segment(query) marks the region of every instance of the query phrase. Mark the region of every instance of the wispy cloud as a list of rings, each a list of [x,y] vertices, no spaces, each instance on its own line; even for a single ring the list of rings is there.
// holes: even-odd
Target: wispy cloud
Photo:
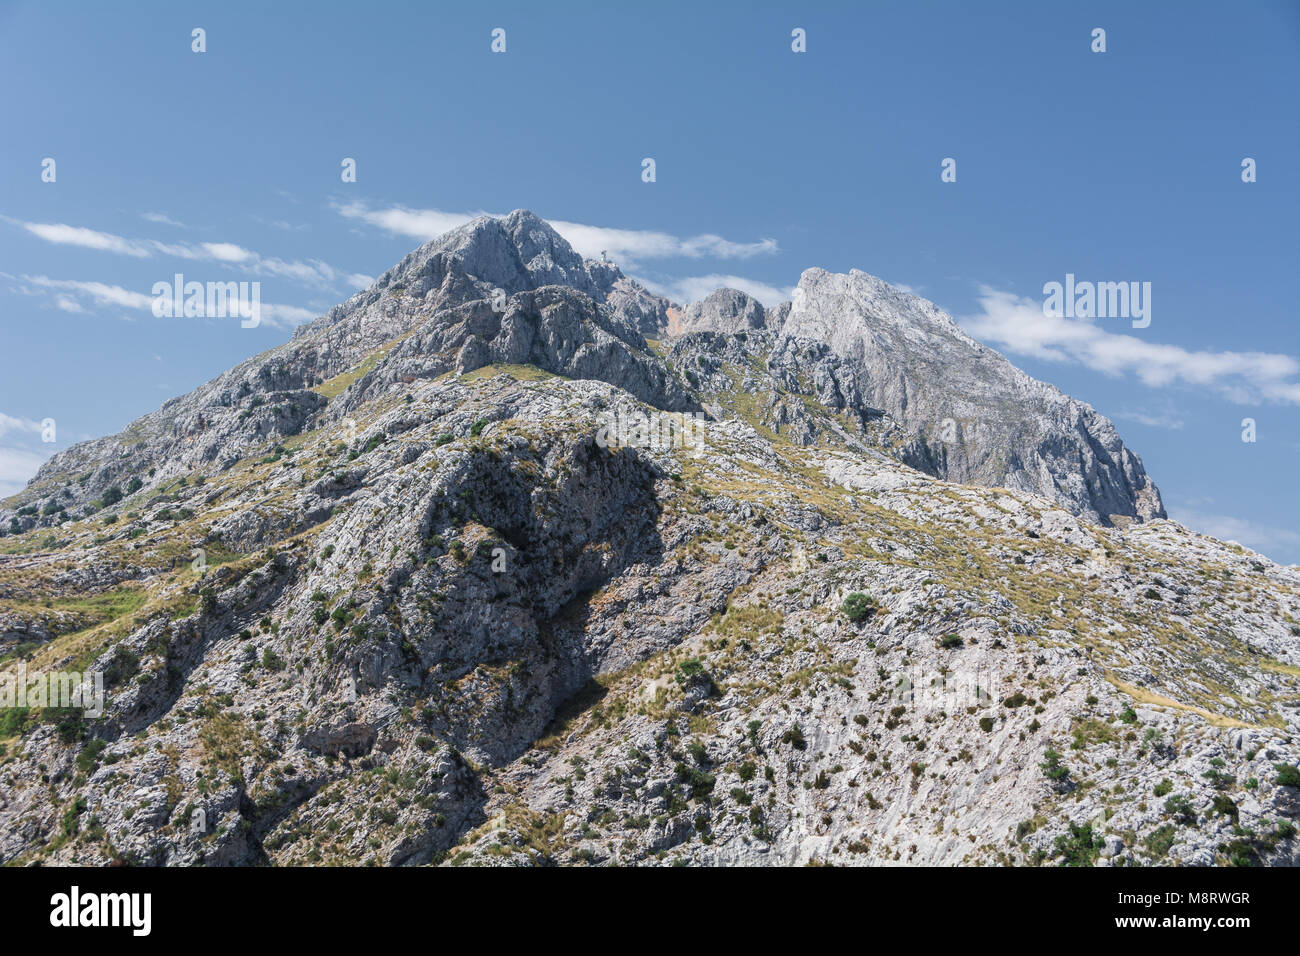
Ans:
[[[209,261],[238,266],[252,273],[286,278],[306,284],[325,285],[339,280],[339,273],[327,264],[317,259],[291,260],[265,256],[234,243],[224,242],[183,243],[165,242],[153,239],[133,239],[114,234],[62,223],[36,223],[0,216],[4,221],[20,227],[38,238],[54,244],[75,246],[143,259],[161,256],[193,261]]]
[[[272,324],[283,328],[296,326],[316,318],[319,313],[309,309],[288,305],[269,303],[262,303],[260,307],[262,320],[269,320]]]
[[[55,296],[55,303],[56,307],[63,311],[75,314],[84,314],[87,310],[74,298],[65,294],[60,294]]]
[[[1210,512],[1195,508],[1171,509],[1170,517],[1184,526],[1223,541],[1234,542],[1265,554],[1296,548],[1300,543],[1300,533],[1277,526]]]
[[[7,414],[0,411],[0,437],[17,434],[17,435],[32,434],[39,435],[42,429],[41,424],[37,421]]]
[[[645,259],[676,258],[698,258],[742,259],[779,252],[779,246],[775,239],[766,238],[753,242],[736,242],[711,233],[682,237],[659,231],[622,229],[590,225],[559,220],[547,220],[583,256],[593,258],[604,252],[617,260],[639,261]],[[449,212],[433,209],[414,209],[402,206],[374,207],[360,201],[334,202],[333,209],[346,218],[361,221],[394,234],[427,241],[483,215],[496,215],[486,212]]]
[[[6,498],[23,489],[49,455],[18,448],[0,446],[0,499]]]
[[[630,230],[593,226],[562,221],[551,221],[552,226],[583,256],[594,257],[605,251],[616,258],[634,260],[666,258],[691,258],[747,259],[755,256],[779,252],[777,240],[768,238],[753,242],[735,242],[713,234],[704,234],[683,238],[658,231]]]
[[[1161,411],[1145,411],[1137,409],[1126,409],[1110,414],[1111,419],[1134,422],[1145,426],[1175,430],[1181,430],[1186,423],[1177,413]]]
[[[770,307],[793,298],[794,287],[782,288],[740,276],[725,274],[711,274],[706,275],[659,281],[638,275],[636,279],[653,292],[680,303],[689,303],[701,300],[720,288],[733,288],[751,295],[765,306]]]
[[[969,334],[989,344],[1046,361],[1075,363],[1111,376],[1133,375],[1152,388],[1179,385],[1213,389],[1234,403],[1268,402],[1300,405],[1300,362],[1291,356],[1278,353],[1193,350],[1107,330],[1091,321],[1044,315],[1041,302],[983,286],[979,299],[983,312],[958,319]]]
[[[147,294],[132,291],[119,286],[93,281],[55,279],[42,275],[24,275],[23,280],[38,288],[52,290],[64,290],[91,298],[96,304],[122,307],[132,309],[152,309],[153,297]],[[56,298],[67,298],[67,296],[59,296]],[[65,311],[74,311],[65,307]]]
[[[152,315],[154,297],[150,294],[141,293],[115,285],[93,281],[57,279],[42,275],[23,275],[20,280],[28,286],[20,291],[32,294],[37,291],[44,291],[54,296],[57,308],[72,312],[87,312],[81,299],[88,299],[98,306],[118,307],[136,311],[145,311]],[[319,313],[302,307],[264,302],[260,304],[260,317],[263,322],[282,328],[291,328],[316,317]]]
[[[165,214],[157,212],[145,212],[141,214],[141,218],[154,223],[180,228],[188,228],[185,224],[173,219]]]
[[[382,208],[372,208],[362,202],[332,202],[332,208],[345,218],[360,221],[393,234],[427,241],[454,229],[478,217],[491,214],[481,211],[476,212],[452,213],[429,209],[413,209],[401,206],[393,206]]]

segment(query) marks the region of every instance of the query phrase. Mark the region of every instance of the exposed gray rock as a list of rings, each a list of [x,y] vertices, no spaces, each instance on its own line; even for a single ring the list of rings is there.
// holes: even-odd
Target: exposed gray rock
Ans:
[[[1113,515],[1145,519],[1165,516],[1158,489],[1144,471],[1140,459],[1122,444],[1111,422],[1086,404],[1024,374],[999,354],[968,337],[949,316],[930,303],[855,269],[845,276],[809,268],[802,276],[782,333],[822,341],[864,373],[870,403],[884,409],[919,438],[912,464],[951,480],[1029,491],[1055,498],[1073,512],[1104,523]]]
[[[757,300],[745,293],[734,289],[724,288],[714,292],[699,302],[690,304],[684,309],[676,331],[683,333],[702,331],[733,333],[740,331],[761,330],[768,328],[766,310]]]
[[[809,274],[781,330],[751,326],[758,312],[738,298],[711,319],[746,327],[677,335],[660,358],[646,339],[669,315],[604,263],[583,262],[531,215],[480,221],[428,246],[281,348],[251,360],[127,429],[60,454],[2,517],[20,524],[0,553],[0,678],[22,657],[30,670],[101,673],[107,698],[102,719],[40,706],[0,714],[0,864],[431,864],[1157,864],[1300,863],[1300,790],[1288,784],[1300,753],[1300,572],[1154,517],[1159,498],[1102,419],[967,341],[941,313],[868,277]],[[936,477],[965,466],[994,481],[991,449],[943,450],[915,417],[975,410],[1007,418],[993,434],[1039,474],[990,488]],[[611,415],[654,419],[699,408],[708,414],[688,444],[609,440]],[[1142,522],[1093,523],[1127,492]],[[1072,446],[1094,441],[1077,482],[1063,474]]]

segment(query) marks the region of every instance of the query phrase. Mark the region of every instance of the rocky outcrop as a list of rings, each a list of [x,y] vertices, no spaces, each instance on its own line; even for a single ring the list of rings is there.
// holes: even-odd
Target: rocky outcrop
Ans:
[[[724,288],[716,291],[701,301],[688,305],[683,311],[676,331],[683,333],[702,331],[725,333],[768,329],[767,311],[757,300],[745,293],[737,290]]]
[[[918,436],[910,463],[951,480],[1045,494],[1091,520],[1108,522],[1113,515],[1142,519],[1165,516],[1159,493],[1136,454],[1124,446],[1111,422],[1086,404],[1026,375],[999,354],[968,337],[947,314],[928,302],[857,270],[843,276],[812,268],[803,273],[781,333],[821,341],[862,372],[868,399]]]
[[[480,221],[428,246],[279,349],[251,360],[113,437],[61,454],[9,511],[0,574],[0,682],[16,672],[101,675],[105,693],[102,717],[46,699],[0,708],[0,863],[20,865],[609,864],[1284,865],[1300,863],[1300,572],[1157,518],[1159,496],[1103,419],[970,341],[940,311],[866,276],[807,273],[791,308],[762,311],[731,295],[693,313],[709,328],[649,344],[665,314],[606,265],[582,261],[532,216]],[[699,409],[698,425],[665,442],[658,425]],[[925,423],[941,413],[960,423],[953,449]]]

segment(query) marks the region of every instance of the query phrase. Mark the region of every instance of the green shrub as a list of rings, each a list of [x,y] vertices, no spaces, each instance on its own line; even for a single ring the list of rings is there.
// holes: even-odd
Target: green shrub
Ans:
[[[1069,778],[1069,770],[1061,762],[1061,754],[1049,747],[1044,753],[1044,761],[1038,765],[1046,777],[1054,782],[1062,782]]]
[[[86,810],[86,801],[84,796],[78,796],[64,814],[61,821],[63,835],[70,837],[76,834],[80,827],[79,817]]]
[[[700,801],[706,799],[712,791],[716,781],[714,775],[695,767],[688,767],[680,762],[675,769],[678,779],[683,782],[688,783],[691,787],[693,800]]]
[[[1164,808],[1176,821],[1186,824],[1195,824],[1196,815],[1187,797],[1181,794],[1172,796],[1165,801]]]
[[[1103,835],[1094,832],[1091,824],[1081,824],[1070,823],[1068,833],[1057,837],[1054,843],[1054,853],[1064,858],[1061,865],[1075,867],[1089,867],[1094,865],[1104,844]]]
[[[20,734],[25,728],[31,709],[27,707],[7,707],[0,709],[0,737],[6,737]]]
[[[107,741],[99,738],[94,738],[85,745],[77,756],[75,762],[77,769],[86,774],[92,773],[99,761],[99,756],[107,746]]]
[[[1158,858],[1165,857],[1175,841],[1177,833],[1177,827],[1173,824],[1164,824],[1146,836],[1142,843],[1149,853]]]
[[[868,618],[877,611],[878,606],[874,598],[862,592],[852,592],[846,596],[841,605],[841,610],[852,622],[859,622]]]
[[[783,733],[781,739],[783,743],[786,743],[798,750],[802,750],[806,749],[806,741],[800,726],[796,724]]]
[[[1239,811],[1235,802],[1225,794],[1219,794],[1214,797],[1211,809],[1213,813],[1231,818],[1235,821],[1238,817]]]
[[[1300,788],[1300,766],[1293,764],[1280,764],[1274,764],[1274,768],[1277,772],[1275,783],[1280,786]]]

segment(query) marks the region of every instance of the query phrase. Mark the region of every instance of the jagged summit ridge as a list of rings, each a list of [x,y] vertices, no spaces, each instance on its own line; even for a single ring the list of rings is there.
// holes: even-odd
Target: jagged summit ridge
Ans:
[[[585,259],[546,221],[522,208],[503,217],[481,216],[418,247],[363,291],[296,331],[290,342],[248,361],[136,422],[121,435],[76,446],[45,463],[24,498],[62,481],[65,508],[82,507],[131,475],[145,473],[157,483],[211,463],[229,467],[250,447],[332,422],[375,387],[498,363],[532,364],[550,373],[605,381],[659,407],[685,411],[707,400],[715,416],[732,416],[742,393],[762,395],[761,406],[750,410],[778,431],[786,427],[803,442],[827,432],[791,394],[823,395],[831,408],[858,416],[857,437],[883,414],[888,420],[869,437],[908,465],[941,478],[1043,494],[1092,521],[1163,517],[1159,491],[1108,420],[1088,406],[1025,374],[996,352],[973,340],[938,306],[858,270],[840,276],[818,268],[804,271],[792,301],[768,309],[743,291],[724,288],[682,309],[649,291],[608,262]],[[657,356],[646,337],[677,340],[703,331],[734,337],[747,354],[744,389],[728,398],[723,370],[730,346],[722,339],[693,339],[689,347]],[[330,384],[356,374],[344,401],[328,403]],[[706,396],[692,385],[713,376]]]
[[[796,303],[761,311],[741,293],[713,295],[694,321],[729,325],[646,340],[663,320],[629,311],[641,295],[604,267],[582,261],[596,291],[547,280],[583,281],[563,243],[521,216],[512,225],[482,220],[419,253],[283,346],[251,359],[112,436],[64,451],[0,518],[0,681],[13,670],[100,673],[105,690],[102,719],[39,705],[0,714],[0,864],[306,865],[311,864],[954,864],[1299,862],[1300,572],[1164,521],[1089,523],[1063,501],[1095,502],[1085,470],[1069,485],[1068,450],[1098,427],[1085,408],[985,356],[933,307],[863,275],[808,274]],[[993,437],[1014,454],[1042,421],[1062,435],[1048,495],[943,481],[931,454],[925,419],[963,401],[996,418],[1008,394],[1041,402],[1021,429]],[[686,444],[609,440],[612,412],[642,420],[696,405],[710,413]],[[961,395],[947,382],[970,355],[983,356]]]
[[[822,343],[859,373],[864,406],[884,411],[912,437],[898,452],[903,461],[924,472],[955,481],[1027,491],[1053,498],[1075,513],[1105,524],[1119,517],[1141,520],[1165,516],[1160,494],[1137,455],[1125,446],[1111,422],[1088,405],[1024,373],[998,352],[972,339],[948,314],[932,303],[858,269],[843,275],[812,267],[803,273],[791,302],[767,309],[738,289],[722,289],[682,310],[676,328],[683,334],[705,331],[733,334],[767,329],[783,340]]]
[[[802,275],[781,334],[821,340],[865,374],[868,397],[917,435],[911,463],[951,480],[1036,492],[1060,501],[1074,512],[1105,523],[1115,516],[1143,519],[1166,516],[1157,487],[1146,474],[1139,457],[1124,446],[1111,422],[1087,404],[1027,375],[999,353],[975,341],[933,303],[892,287],[881,279],[856,270],[842,276],[812,268]]]

